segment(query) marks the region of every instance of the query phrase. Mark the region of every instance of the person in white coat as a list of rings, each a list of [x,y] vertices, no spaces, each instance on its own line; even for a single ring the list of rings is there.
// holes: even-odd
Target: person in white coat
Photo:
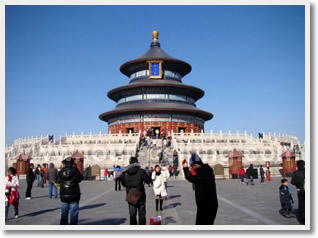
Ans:
[[[156,199],[155,201],[156,203],[156,211],[158,211],[158,210],[159,200],[160,202],[160,210],[163,210],[163,199],[167,196],[167,192],[166,190],[164,181],[165,181],[164,177],[165,177],[161,171],[161,169],[159,165],[157,165],[156,164],[155,169],[152,174],[153,186],[154,191]]]
[[[8,219],[8,215],[9,209],[10,204],[12,204],[14,208],[14,214],[15,218],[18,218],[18,207],[19,203],[18,201],[19,197],[18,193],[19,181],[15,168],[11,167],[8,170],[8,175],[5,179],[5,204],[6,202],[5,211],[5,217],[6,221]],[[17,198],[10,201],[10,199],[12,196]]]

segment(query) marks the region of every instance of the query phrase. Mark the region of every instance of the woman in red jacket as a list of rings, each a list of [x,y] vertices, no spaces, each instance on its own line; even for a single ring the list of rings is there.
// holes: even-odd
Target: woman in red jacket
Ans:
[[[104,172],[104,181],[107,181],[108,171],[105,167]]]
[[[245,173],[245,171],[243,167],[242,166],[239,172],[241,181],[240,182],[240,183],[244,183]]]

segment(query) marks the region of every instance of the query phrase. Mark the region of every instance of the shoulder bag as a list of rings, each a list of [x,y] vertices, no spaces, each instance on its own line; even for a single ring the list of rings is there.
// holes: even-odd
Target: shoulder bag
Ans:
[[[138,189],[134,188],[130,188],[129,185],[128,180],[128,176],[126,173],[126,177],[128,189],[128,193],[126,197],[126,201],[130,204],[134,206],[138,206],[137,205],[142,195],[142,191],[141,193]]]

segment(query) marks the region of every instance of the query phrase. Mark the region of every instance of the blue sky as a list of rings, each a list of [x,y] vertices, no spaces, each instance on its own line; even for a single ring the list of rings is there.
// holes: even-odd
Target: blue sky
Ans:
[[[121,65],[144,54],[150,47],[152,30],[158,30],[162,49],[173,57],[186,61],[192,65],[192,72],[182,79],[184,83],[198,87],[205,91],[205,96],[196,103],[198,107],[214,114],[214,118],[205,124],[205,131],[247,131],[255,136],[259,131],[296,135],[303,144],[305,136],[305,11],[304,6],[6,6],[5,91],[5,136],[6,144],[12,144],[14,139],[21,137],[53,134],[58,137],[66,132],[71,133],[107,132],[107,124],[98,119],[98,115],[115,107],[115,103],[105,96],[109,90],[127,84],[130,80],[118,71]]]

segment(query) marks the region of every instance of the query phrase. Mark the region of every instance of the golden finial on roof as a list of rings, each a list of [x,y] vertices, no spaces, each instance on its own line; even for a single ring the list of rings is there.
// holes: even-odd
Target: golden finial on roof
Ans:
[[[158,40],[159,32],[155,30],[153,31],[152,32],[152,38],[154,42],[157,42]]]

